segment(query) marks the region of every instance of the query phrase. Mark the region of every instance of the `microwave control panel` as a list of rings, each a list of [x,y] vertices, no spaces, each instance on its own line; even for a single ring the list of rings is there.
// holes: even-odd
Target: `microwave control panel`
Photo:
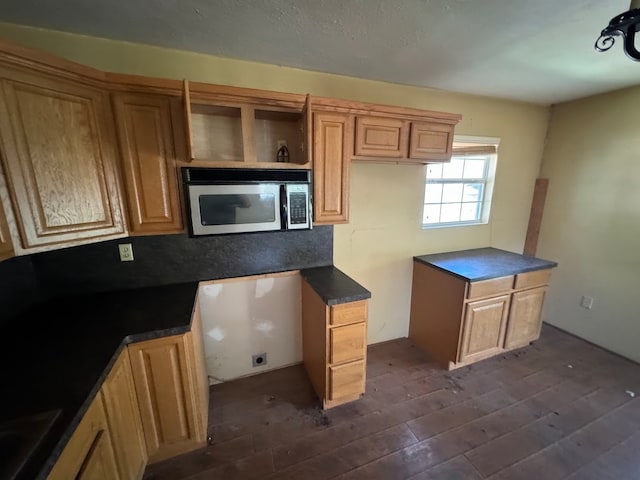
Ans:
[[[310,228],[309,207],[309,194],[308,185],[290,185],[292,184],[286,186],[287,204],[287,229],[303,229]]]
[[[289,197],[290,201],[289,209],[290,215],[290,222],[292,225],[301,224],[307,224],[307,195],[302,192],[292,192]]]

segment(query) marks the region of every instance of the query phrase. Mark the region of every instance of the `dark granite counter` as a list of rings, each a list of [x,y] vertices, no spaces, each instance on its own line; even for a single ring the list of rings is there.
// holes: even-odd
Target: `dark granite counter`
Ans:
[[[333,305],[367,299],[371,297],[371,293],[340,270],[333,266],[326,266],[301,270],[301,275],[328,305]]]
[[[129,343],[183,333],[189,331],[198,282],[64,297],[42,303],[20,315],[3,327],[3,339],[14,346],[0,350],[0,370],[3,380],[3,394],[0,403],[0,422],[4,423],[12,419],[28,417],[38,413],[55,411],[57,415],[50,428],[17,477],[21,479],[45,478],[77,426],[123,348]]]
[[[519,254],[494,248],[489,247],[419,256],[414,257],[414,261],[420,262],[435,267],[471,282],[484,280],[538,270],[552,268],[557,266],[556,262]]]

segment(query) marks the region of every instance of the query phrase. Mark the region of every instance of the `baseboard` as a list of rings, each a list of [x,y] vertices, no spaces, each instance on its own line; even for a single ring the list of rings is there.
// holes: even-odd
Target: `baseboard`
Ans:
[[[625,356],[609,349],[593,342],[583,338],[578,335],[568,331],[550,323],[544,321],[542,322],[545,326],[553,328],[568,335],[585,342],[591,345],[607,352],[622,359],[630,362],[636,365],[640,366],[640,362]]]

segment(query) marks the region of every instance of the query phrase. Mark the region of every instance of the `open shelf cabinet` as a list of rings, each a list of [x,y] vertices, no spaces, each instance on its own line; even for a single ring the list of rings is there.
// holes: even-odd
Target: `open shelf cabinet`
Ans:
[[[188,158],[191,163],[212,166],[245,168],[249,167],[278,168],[311,168],[311,161],[309,152],[311,128],[309,97],[301,109],[286,108],[277,105],[252,103],[236,103],[218,99],[214,96],[192,94],[189,90],[189,82],[184,80],[184,100]],[[289,162],[277,162],[277,151],[283,142],[289,151]]]

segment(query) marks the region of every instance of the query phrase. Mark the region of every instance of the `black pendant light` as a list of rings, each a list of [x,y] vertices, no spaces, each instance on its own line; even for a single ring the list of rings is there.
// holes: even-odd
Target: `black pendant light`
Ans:
[[[608,26],[604,28],[595,43],[595,49],[600,52],[608,51],[615,42],[615,37],[620,36],[624,37],[624,49],[626,54],[635,61],[640,61],[640,54],[635,45],[635,37],[636,33],[640,28],[640,0],[632,0],[630,6],[629,10],[611,19]]]

